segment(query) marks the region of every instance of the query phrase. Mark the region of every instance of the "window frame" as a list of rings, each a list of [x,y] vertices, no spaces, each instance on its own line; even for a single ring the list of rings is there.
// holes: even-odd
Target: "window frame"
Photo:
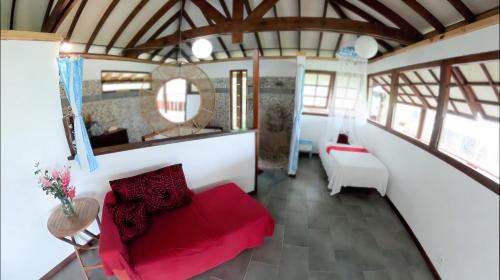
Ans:
[[[116,70],[101,70],[100,80],[99,80],[101,84],[101,90],[102,94],[116,93],[133,92],[140,91],[141,89],[135,89],[113,90],[104,90],[104,86],[106,82],[107,81],[103,81],[102,77],[105,72],[115,73],[134,74],[146,74],[148,78],[147,80],[143,80],[143,84],[145,82],[149,82],[149,87],[145,88],[142,89],[144,90],[151,90],[152,88],[152,84],[153,80],[151,72],[143,71],[138,71]],[[126,80],[122,82],[125,83],[135,82],[135,81]],[[113,83],[121,83],[117,81]]]
[[[230,122],[230,126],[231,130],[242,129],[246,129],[246,123],[243,123],[243,114],[246,114],[246,112],[243,112],[242,107],[244,101],[246,104],[246,100],[243,100],[243,92],[241,92],[241,97],[240,108],[241,112],[239,126],[238,128],[233,127],[233,108],[232,104],[233,100],[233,95],[232,91],[233,85],[233,73],[236,72],[240,72],[241,74],[241,89],[247,91],[245,95],[247,99],[248,97],[248,70],[246,69],[234,69],[229,71],[229,104]],[[243,88],[243,72],[245,72],[247,81],[246,82],[246,89]],[[244,107],[247,108],[247,106]]]
[[[303,105],[304,109],[311,109],[311,111],[307,111],[303,110],[302,114],[305,115],[309,115],[328,116],[328,112],[322,113],[324,112],[316,112],[313,110],[328,110],[328,106],[330,101],[330,98],[332,98],[335,84],[336,76],[336,72],[334,71],[312,70],[307,70],[306,69],[305,74],[311,73],[309,74],[323,74],[330,75],[330,79],[328,88],[328,92],[325,106],[309,106]],[[305,87],[305,82],[304,85]]]
[[[392,69],[370,74],[367,78],[367,101],[369,98],[369,82],[371,77],[389,73],[393,75],[388,109],[386,123],[382,124],[367,118],[367,123],[371,124],[405,140],[428,152],[449,164],[470,177],[490,190],[500,196],[500,191],[499,184],[490,178],[451,156],[439,150],[438,147],[445,116],[447,112],[450,96],[452,70],[452,66],[456,64],[476,62],[491,60],[500,59],[500,53],[497,51],[486,52],[449,58]],[[392,128],[397,98],[399,79],[399,73],[420,68],[430,68],[440,66],[440,74],[438,86],[439,87],[437,99],[436,115],[430,141],[428,144],[417,139],[409,136]],[[421,130],[423,124],[419,122],[419,130]]]

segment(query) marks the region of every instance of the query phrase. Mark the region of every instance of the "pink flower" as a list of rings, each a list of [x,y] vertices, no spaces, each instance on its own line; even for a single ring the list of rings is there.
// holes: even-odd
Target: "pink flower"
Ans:
[[[52,176],[56,181],[59,177],[59,172],[55,169],[53,169],[51,173]]]
[[[70,181],[70,173],[68,169],[67,168],[64,172],[62,180],[62,184],[63,188],[68,186]]]
[[[68,193],[68,195],[72,200],[75,196],[75,192],[76,192],[74,187],[72,187]]]
[[[52,183],[51,185],[50,181],[45,178],[42,178],[41,181],[42,186],[47,187],[51,187]]]

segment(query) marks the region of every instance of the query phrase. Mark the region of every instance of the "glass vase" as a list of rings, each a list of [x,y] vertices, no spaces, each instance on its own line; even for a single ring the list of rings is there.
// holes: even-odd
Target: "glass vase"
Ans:
[[[73,201],[68,197],[63,197],[65,198],[61,198],[61,207],[63,211],[63,212],[67,217],[71,217],[75,215],[76,213],[74,207]]]

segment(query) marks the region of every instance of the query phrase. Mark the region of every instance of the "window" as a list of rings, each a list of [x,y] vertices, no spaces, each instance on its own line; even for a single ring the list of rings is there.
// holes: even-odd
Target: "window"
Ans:
[[[336,78],[334,88],[334,111],[343,114],[353,113],[356,107],[357,102],[358,98],[358,94],[362,85],[362,77],[357,74],[339,74]]]
[[[397,72],[398,78],[397,93],[395,109],[391,127],[395,130],[425,143],[429,143],[432,133],[437,105],[438,101],[440,69],[439,67],[426,67]]]
[[[305,113],[328,114],[328,105],[329,99],[332,94],[333,90],[333,86],[335,78],[335,73],[314,71],[306,71],[305,75],[304,84],[304,94],[303,98],[304,108],[303,112]]]
[[[499,93],[500,78],[499,69],[499,60],[491,60],[451,65],[450,89],[446,116],[444,120],[438,147],[439,151],[443,152],[490,178],[498,182],[499,176],[499,115],[500,111],[499,102],[500,98]]]
[[[495,193],[500,193],[499,182],[500,154],[500,62],[497,50],[493,51],[452,58],[389,70],[368,76],[369,122],[425,150],[463,172]],[[397,79],[396,83],[390,78]]]
[[[109,71],[102,71],[101,76],[102,92],[118,92],[136,90],[147,89],[151,89],[151,84],[152,78],[150,73],[142,72],[131,72]]]
[[[387,116],[388,112],[390,95],[391,87],[391,74],[383,74],[369,77],[369,85],[368,89],[369,99],[369,107],[368,109],[369,119],[374,121],[380,124],[385,125],[387,121]]]
[[[246,129],[246,116],[247,82],[247,70],[231,70],[230,73],[230,91],[231,125],[231,129]]]

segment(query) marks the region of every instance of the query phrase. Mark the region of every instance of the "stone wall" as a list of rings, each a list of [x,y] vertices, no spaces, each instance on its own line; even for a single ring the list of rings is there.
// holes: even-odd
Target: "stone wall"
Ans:
[[[295,78],[291,77],[261,77],[260,112],[260,157],[265,160],[277,164],[281,167],[285,167],[288,159],[289,146],[293,120]],[[142,136],[151,132],[147,124],[141,117],[140,98],[138,91],[102,94],[100,80],[88,80],[83,83],[84,102],[83,113],[90,115],[93,121],[97,121],[102,129],[105,130],[112,126],[127,128],[130,142],[142,142]],[[221,127],[226,131],[230,130],[230,113],[229,78],[213,78],[212,82],[216,90],[215,107],[215,113],[209,125]],[[253,120],[253,102],[251,78],[246,81],[248,85],[247,96],[247,128],[252,128]]]

